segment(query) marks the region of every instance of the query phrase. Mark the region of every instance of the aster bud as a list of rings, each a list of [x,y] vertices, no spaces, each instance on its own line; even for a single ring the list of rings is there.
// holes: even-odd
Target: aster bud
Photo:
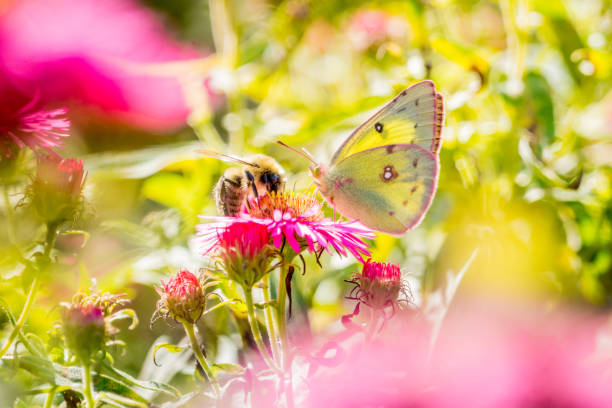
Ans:
[[[239,222],[228,225],[220,234],[218,238],[219,258],[229,278],[242,285],[247,288],[251,287],[270,271],[269,265],[270,261],[270,256],[273,250],[270,244],[271,236],[266,225],[255,222]]]
[[[393,304],[396,302],[402,289],[401,276],[399,265],[381,262],[375,262],[368,260],[363,267],[362,273],[355,276],[353,282],[357,284],[356,288],[357,292],[356,299],[369,306],[375,309],[381,309]]]
[[[29,189],[30,201],[41,219],[50,224],[59,224],[72,219],[78,214],[82,207],[82,189],[85,177],[82,161],[74,159],[64,159],[53,156],[40,156],[38,162],[36,175]]]
[[[101,307],[89,304],[74,303],[65,308],[63,315],[63,328],[68,348],[82,361],[88,361],[98,351],[104,348],[106,334],[105,327],[104,312]]]
[[[205,309],[206,299],[202,286],[198,278],[192,273],[187,270],[181,270],[165,284],[162,280],[162,286],[155,288],[161,298],[157,304],[157,310],[156,314],[173,317],[176,320],[184,320],[192,324],[198,321]]]
[[[91,294],[78,293],[73,297],[71,303],[62,303],[63,310],[62,319],[63,332],[69,349],[84,362],[88,361],[95,353],[104,349],[107,337],[117,333],[117,329],[111,324],[111,320],[128,309],[122,309],[116,313],[115,308],[124,306],[128,301],[122,294],[115,294],[95,292]],[[137,321],[133,314],[133,324],[130,328],[134,326]]]

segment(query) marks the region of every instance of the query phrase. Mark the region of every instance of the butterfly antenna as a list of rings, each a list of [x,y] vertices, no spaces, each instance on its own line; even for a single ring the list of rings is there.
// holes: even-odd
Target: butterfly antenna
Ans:
[[[310,154],[304,149],[301,151],[290,146],[280,141],[276,142],[281,145],[306,158],[310,161],[316,166],[318,164]]]
[[[259,165],[254,163],[248,162],[237,157],[220,153],[210,150],[203,149],[199,149],[195,152],[201,153],[206,156],[216,158],[225,162],[231,162],[238,163],[249,166],[259,168]]]

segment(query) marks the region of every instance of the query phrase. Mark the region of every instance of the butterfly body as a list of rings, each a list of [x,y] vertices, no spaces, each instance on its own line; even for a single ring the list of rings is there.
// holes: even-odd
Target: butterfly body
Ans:
[[[423,218],[433,199],[437,185],[439,170],[438,154],[441,146],[441,132],[443,121],[443,97],[436,92],[432,81],[422,81],[406,89],[352,133],[334,155],[329,165],[317,165],[311,168],[311,173],[320,192],[327,202],[346,217],[357,220],[370,228],[392,234],[399,235],[418,225]]]

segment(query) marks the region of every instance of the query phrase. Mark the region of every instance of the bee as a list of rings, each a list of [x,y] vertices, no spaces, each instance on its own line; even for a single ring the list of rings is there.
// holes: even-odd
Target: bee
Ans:
[[[242,166],[228,168],[220,178],[214,189],[214,195],[218,213],[227,216],[237,216],[242,210],[244,205],[248,205],[249,199],[253,198],[258,199],[262,194],[283,191],[286,181],[285,172],[281,165],[274,159],[262,154],[253,155],[244,159],[201,149],[200,152],[227,162],[237,163]]]

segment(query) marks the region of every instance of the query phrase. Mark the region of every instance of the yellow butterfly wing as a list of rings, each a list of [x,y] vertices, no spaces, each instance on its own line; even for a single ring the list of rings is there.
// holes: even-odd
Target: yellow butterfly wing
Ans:
[[[320,186],[320,190],[329,203],[345,216],[359,221],[370,228],[389,233],[399,235],[419,224],[432,201],[437,185],[439,165],[437,155],[423,147],[415,144],[394,144],[370,149],[353,154],[330,167]]]
[[[415,84],[403,91],[352,133],[334,155],[331,161],[331,165],[361,151],[384,145],[401,144],[415,144],[433,153],[437,153],[441,146],[441,131],[444,118],[443,97],[436,92],[434,82],[427,80]]]

